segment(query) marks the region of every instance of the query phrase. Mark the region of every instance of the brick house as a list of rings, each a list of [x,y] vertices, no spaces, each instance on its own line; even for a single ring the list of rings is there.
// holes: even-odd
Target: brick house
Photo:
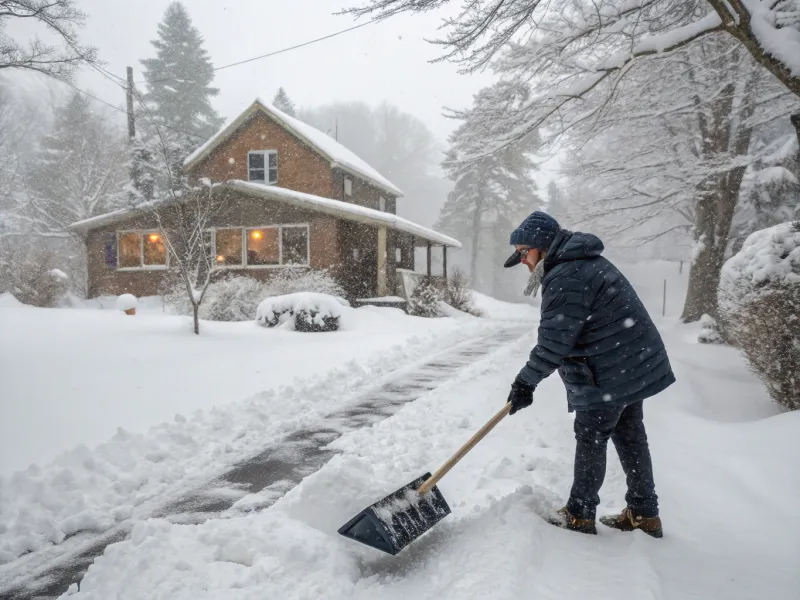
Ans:
[[[442,248],[445,274],[447,247],[460,247],[459,241],[395,215],[402,192],[359,157],[322,132],[276,109],[258,98],[251,105],[187,158],[183,168],[190,179],[206,178],[218,185],[214,192],[221,195],[226,207],[206,233],[219,269],[265,280],[281,268],[328,269],[344,288],[351,300],[395,295],[398,269],[414,270],[415,247],[427,247],[429,274],[433,246]],[[128,293],[143,296],[157,295],[169,270],[169,259],[154,216],[148,207],[130,207],[71,224],[70,229],[85,236],[88,256],[89,296]]]

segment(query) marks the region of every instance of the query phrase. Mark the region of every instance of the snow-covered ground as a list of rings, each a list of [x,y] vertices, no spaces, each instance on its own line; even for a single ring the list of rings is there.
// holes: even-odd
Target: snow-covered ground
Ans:
[[[419,358],[495,328],[488,320],[426,319],[409,316],[398,309],[341,307],[341,329],[336,332],[312,334],[293,331],[288,324],[270,330],[253,322],[235,323],[202,322],[200,337],[192,335],[187,318],[165,315],[155,299],[143,299],[134,318],[115,310],[39,309],[21,305],[6,295],[0,310],[0,330],[5,331],[0,348],[0,461],[6,476],[0,478],[0,563],[62,541],[76,531],[103,531],[124,521],[151,515],[154,505],[216,475],[222,469],[261,450],[266,444],[349,402],[354,391]],[[107,299],[96,304],[105,308],[117,304]]]
[[[336,535],[337,528],[364,507],[441,463],[502,405],[507,387],[534,339],[534,335],[495,354],[459,380],[449,382],[387,420],[339,439],[332,445],[343,452],[269,508],[257,514],[210,521],[201,525],[176,525],[155,519],[136,526],[129,541],[110,546],[88,571],[76,599],[321,599],[559,599],[793,599],[800,588],[797,503],[800,486],[796,465],[800,413],[779,414],[734,349],[696,344],[697,326],[662,325],[679,382],[660,396],[647,401],[645,411],[665,529],[663,540],[601,528],[596,538],[552,528],[540,517],[563,503],[571,485],[574,442],[562,384],[551,377],[537,391],[534,406],[505,420],[439,484],[454,513],[395,558]],[[615,512],[622,508],[626,481],[612,449],[600,512]]]
[[[533,406],[505,420],[439,484],[454,513],[396,557],[387,556],[337,535],[336,529],[365,506],[440,464],[503,404],[510,383],[535,340],[535,333],[494,353],[384,421],[343,436],[331,444],[340,453],[269,508],[246,516],[237,513],[199,525],[179,525],[156,519],[136,524],[130,540],[108,547],[89,570],[75,599],[368,599],[588,599],[793,599],[800,588],[800,521],[793,518],[800,495],[800,480],[794,459],[800,450],[800,413],[779,413],[735,349],[697,344],[698,327],[677,324],[687,276],[673,262],[621,265],[640,292],[665,337],[678,382],[658,397],[646,401],[645,412],[665,530],[663,540],[601,529],[596,538],[549,527],[540,517],[563,503],[571,487],[574,441],[563,386],[555,376],[538,387]],[[84,477],[101,477],[108,464],[125,464],[128,454],[147,456],[148,478],[168,482],[166,449],[191,466],[196,454],[234,453],[252,437],[295,428],[303,421],[296,413],[316,410],[320,394],[329,399],[375,379],[379,366],[336,370],[326,379],[290,390],[288,397],[267,393],[152,429],[146,436],[120,434],[93,453],[86,450],[68,455]],[[612,446],[600,513],[622,509],[625,481]],[[487,326],[486,320],[426,320],[426,325],[453,329],[419,340],[447,344],[464,337],[465,327]],[[479,306],[496,317],[530,315],[530,307],[512,307],[479,297]],[[119,496],[136,496],[140,482],[126,475],[106,482]],[[668,281],[666,318],[661,317],[664,278]],[[65,490],[73,484],[74,470],[63,475]],[[408,361],[407,345],[395,350]],[[401,330],[412,323],[402,318]]]

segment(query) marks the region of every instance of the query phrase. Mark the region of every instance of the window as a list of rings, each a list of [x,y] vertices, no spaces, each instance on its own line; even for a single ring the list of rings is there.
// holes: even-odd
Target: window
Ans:
[[[352,180],[348,178],[344,178],[344,192],[346,196],[352,196]]]
[[[119,235],[118,268],[137,268],[141,267],[141,234],[137,232],[124,233]]]
[[[251,151],[248,154],[248,181],[273,184],[278,182],[278,172],[277,151],[269,150]]]
[[[222,229],[216,230],[215,235],[216,263],[221,266],[242,266],[242,229],[237,228],[235,229]]]
[[[309,265],[309,229],[307,225],[291,225],[283,226],[276,225],[272,226],[243,228],[224,228],[205,231],[208,249],[213,251],[217,266],[224,268],[263,268],[283,265],[304,266]]]
[[[299,227],[286,227],[281,229],[282,239],[282,256],[284,265],[308,265],[309,261],[308,250],[308,228],[304,226]]]
[[[118,247],[117,266],[121,269],[140,269],[144,268],[151,269],[165,268],[167,264],[167,252],[161,234],[154,231],[138,232],[118,232]]]
[[[395,262],[397,263],[401,263],[402,261],[402,249],[398,246],[395,250]]]
[[[143,266],[166,266],[166,249],[160,233],[152,232],[147,234],[143,234]]]
[[[275,265],[280,264],[279,229],[274,227],[270,228],[246,229],[247,239],[246,243],[247,251],[247,266],[254,266]]]
[[[380,196],[379,201],[379,209],[382,213],[386,211],[386,199]]]

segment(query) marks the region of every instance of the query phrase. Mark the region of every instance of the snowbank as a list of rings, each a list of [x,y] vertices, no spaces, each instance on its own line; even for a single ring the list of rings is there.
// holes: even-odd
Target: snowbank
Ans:
[[[0,294],[0,308],[19,308],[25,306],[24,304],[17,299],[14,295],[9,292],[4,293]]]
[[[502,301],[476,291],[472,291],[473,301],[474,306],[487,318],[491,319],[504,320],[514,319],[519,320],[539,319],[539,307],[535,305],[526,303],[511,303]]]
[[[150,516],[154,503],[210,478],[221,469],[262,448],[265,444],[351,401],[352,392],[416,358],[491,329],[486,323],[465,324],[451,319],[432,320],[409,317],[399,310],[367,307],[356,309],[336,305],[345,317],[341,331],[313,337],[282,328],[267,330],[252,323],[203,323],[200,336],[192,335],[186,317],[144,315],[131,318],[115,311],[23,308],[0,310],[0,452],[0,486],[0,563],[56,542],[79,530],[102,530],[126,520]],[[41,464],[12,474],[33,462]]]

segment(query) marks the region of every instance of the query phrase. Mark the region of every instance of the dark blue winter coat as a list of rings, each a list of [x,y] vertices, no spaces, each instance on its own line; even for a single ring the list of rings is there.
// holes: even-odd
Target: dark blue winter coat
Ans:
[[[540,326],[538,332],[538,340],[519,376],[534,387],[557,369],[566,387],[570,407],[579,410],[609,406],[623,406],[657,394],[675,381],[664,345],[659,333],[632,286],[617,268],[600,254],[604,247],[600,239],[591,234],[561,230],[551,244],[545,256]]]

